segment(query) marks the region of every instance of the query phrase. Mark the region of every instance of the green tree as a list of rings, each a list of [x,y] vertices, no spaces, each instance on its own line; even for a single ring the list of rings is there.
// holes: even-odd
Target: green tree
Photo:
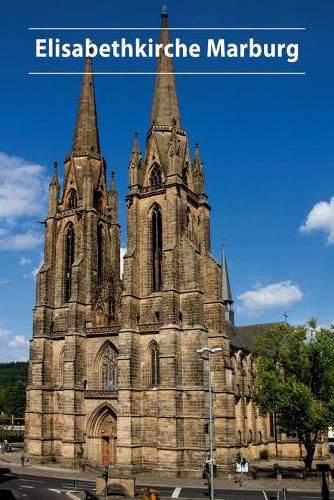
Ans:
[[[24,417],[26,398],[26,387],[24,381],[20,381],[15,384],[9,387],[7,393],[7,404],[6,415],[13,415],[16,417]]]
[[[316,444],[322,432],[327,432],[329,426],[334,425],[334,326],[327,328],[319,328],[315,320],[311,319],[306,326],[293,326],[286,324],[280,324],[270,329],[262,337],[257,337],[255,344],[255,350],[257,357],[256,366],[255,401],[259,408],[261,415],[265,416],[272,412],[277,414],[279,427],[284,432],[297,435],[300,442],[304,445],[306,452],[304,460],[306,470],[311,470]]]

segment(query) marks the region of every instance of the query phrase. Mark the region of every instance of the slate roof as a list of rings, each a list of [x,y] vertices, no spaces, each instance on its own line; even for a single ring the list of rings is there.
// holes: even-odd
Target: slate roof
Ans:
[[[231,344],[235,347],[249,351],[252,351],[253,345],[256,337],[262,335],[269,329],[279,324],[279,321],[274,323],[268,323],[249,325],[241,326],[237,327],[230,324],[228,326],[226,323],[226,333],[230,338]]]

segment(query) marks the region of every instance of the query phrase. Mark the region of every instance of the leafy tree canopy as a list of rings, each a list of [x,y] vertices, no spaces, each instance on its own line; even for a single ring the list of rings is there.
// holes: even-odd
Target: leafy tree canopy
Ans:
[[[277,414],[279,426],[282,431],[291,434],[295,433],[306,449],[305,466],[308,471],[311,467],[316,443],[322,431],[327,431],[328,427],[334,425],[334,326],[327,328],[319,328],[314,319],[310,319],[306,326],[293,326],[286,324],[279,324],[269,330],[262,336],[257,338],[255,344],[255,351],[257,355],[255,393],[255,401],[259,408],[261,415],[265,416],[272,412]]]
[[[7,416],[23,417],[25,409],[25,388],[27,381],[27,374],[28,362],[10,362],[8,363],[0,363],[0,414],[2,413]]]

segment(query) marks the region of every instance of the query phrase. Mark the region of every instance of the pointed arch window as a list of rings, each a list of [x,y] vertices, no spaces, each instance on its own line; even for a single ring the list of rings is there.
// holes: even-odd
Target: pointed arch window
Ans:
[[[117,385],[117,353],[113,347],[109,346],[105,351],[102,357],[101,364],[101,390],[111,390],[116,389]]]
[[[102,286],[103,278],[103,229],[102,225],[99,224],[97,230],[97,286],[100,287]]]
[[[77,206],[77,195],[75,189],[71,189],[69,192],[67,199],[67,208],[69,209],[76,208]]]
[[[157,343],[156,342],[152,342],[149,348],[149,356],[150,368],[149,372],[150,376],[150,380],[149,381],[150,385],[154,387],[159,385],[160,383],[160,368],[159,351],[159,347]]]
[[[161,290],[162,284],[162,217],[160,207],[157,205],[155,205],[152,212],[151,228],[152,244],[152,285],[153,291],[157,291]]]
[[[72,291],[72,266],[74,262],[75,244],[75,237],[74,228],[72,222],[68,226],[65,236],[65,302],[68,302],[70,300]]]
[[[151,170],[149,182],[150,186],[159,186],[162,182],[162,172],[160,166],[157,164],[155,164]]]

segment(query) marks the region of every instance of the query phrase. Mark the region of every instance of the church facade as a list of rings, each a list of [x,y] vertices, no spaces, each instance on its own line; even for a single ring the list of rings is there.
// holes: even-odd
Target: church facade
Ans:
[[[69,466],[77,466],[84,462],[97,465],[108,464],[133,472],[151,470],[174,474],[199,474],[209,447],[208,434],[204,432],[208,419],[208,362],[196,352],[203,347],[221,347],[223,352],[212,357],[215,458],[219,470],[228,470],[239,451],[250,460],[259,457],[261,449],[299,457],[299,446],[291,439],[276,432],[273,417],[264,419],[259,414],[252,400],[254,373],[251,351],[252,338],[264,329],[266,325],[238,328],[234,325],[233,304],[225,256],[219,264],[210,254],[210,206],[205,192],[204,169],[197,144],[191,157],[187,132],[181,126],[172,59],[161,55],[159,59],[145,154],[141,154],[136,134],[129,164],[129,190],[126,198],[127,216],[127,251],[124,257],[124,274],[120,277],[120,227],[118,221],[118,199],[113,172],[108,187],[106,163],[100,148],[91,60],[86,63],[71,153],[65,157],[63,189],[59,186],[57,165],[50,185],[48,214],[45,223],[44,262],[37,276],[37,290],[30,355],[26,418],[26,450],[35,461],[56,461]],[[168,43],[167,14],[162,13],[161,43]]]

